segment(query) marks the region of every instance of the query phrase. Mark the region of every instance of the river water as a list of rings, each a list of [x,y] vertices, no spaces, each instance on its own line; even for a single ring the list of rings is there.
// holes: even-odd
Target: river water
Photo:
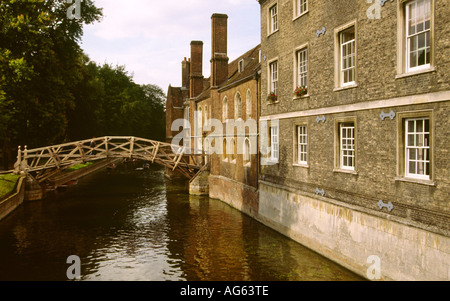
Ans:
[[[191,281],[350,281],[363,279],[353,273],[254,220],[222,202],[204,197],[189,196],[185,182],[166,180],[163,169],[155,168],[138,172],[133,165],[119,165],[115,170],[104,170],[81,179],[78,184],[63,191],[59,191],[42,201],[25,203],[0,223],[0,281],[67,281],[66,273],[72,262],[67,263],[68,256],[75,255],[81,259],[81,280],[150,281],[184,280]]]

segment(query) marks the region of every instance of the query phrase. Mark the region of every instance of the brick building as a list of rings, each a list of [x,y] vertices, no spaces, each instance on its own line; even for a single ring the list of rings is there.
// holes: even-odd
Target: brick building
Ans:
[[[259,132],[268,136],[270,152],[266,159],[273,164],[260,167],[258,219],[303,244],[366,277],[372,255],[381,260],[381,279],[410,280],[450,280],[450,144],[449,139],[450,75],[450,7],[446,1],[432,0],[385,1],[370,3],[364,0],[337,0],[319,1],[297,0],[260,0],[261,12],[261,119],[269,124]],[[270,94],[278,96],[269,99]]]
[[[167,117],[166,134],[168,142],[181,133],[178,129],[172,130],[172,123],[177,119],[183,118],[190,121],[184,127],[184,137],[190,141],[189,147],[200,153],[211,155],[204,156],[203,160],[207,160],[210,168],[208,177],[209,191],[205,188],[204,192],[209,192],[210,197],[219,199],[251,215],[255,215],[258,210],[258,154],[257,129],[245,127],[242,134],[235,128],[230,132],[226,132],[227,120],[258,121],[260,89],[260,45],[251,49],[230,63],[227,52],[227,32],[228,16],[224,14],[213,14],[211,18],[212,39],[211,44],[211,76],[205,79],[202,73],[203,67],[203,41],[192,41],[190,58],[182,62],[182,87],[169,87],[167,98]],[[218,133],[212,120],[218,120],[223,129],[223,133]]]

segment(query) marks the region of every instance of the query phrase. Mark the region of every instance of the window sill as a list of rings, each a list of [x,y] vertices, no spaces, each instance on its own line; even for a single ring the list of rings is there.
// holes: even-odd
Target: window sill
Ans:
[[[305,98],[309,98],[311,96],[308,94],[300,96],[295,96],[294,95],[293,100],[297,100]]]
[[[309,13],[309,10],[307,10],[305,11],[299,15],[294,17],[292,20],[293,21],[294,21],[305,15]]]
[[[309,168],[309,165],[307,164],[293,163],[293,166],[296,167]]]
[[[251,163],[248,163],[244,164],[244,167],[247,168],[251,168]]]
[[[435,67],[428,67],[430,68],[425,68],[421,70],[411,71],[412,72],[407,72],[400,74],[396,75],[395,79],[399,79],[416,75],[418,75],[433,72],[437,71]]]
[[[343,90],[357,88],[358,86],[358,84],[354,83],[356,84],[350,84],[352,85],[338,87],[333,90],[333,92],[341,91]]]
[[[281,101],[278,100],[274,102],[272,101],[270,101],[268,105],[274,105],[279,103]]]
[[[358,172],[354,170],[338,169],[333,169],[333,172],[338,173],[343,173],[355,175],[358,175]]]
[[[268,38],[273,35],[279,31],[279,29],[276,30],[272,32],[268,33],[267,38]]]
[[[436,186],[436,182],[431,180],[427,180],[411,178],[401,177],[396,177],[395,179],[396,183],[397,181],[402,182],[406,182],[418,184],[424,185],[431,186],[435,187]]]

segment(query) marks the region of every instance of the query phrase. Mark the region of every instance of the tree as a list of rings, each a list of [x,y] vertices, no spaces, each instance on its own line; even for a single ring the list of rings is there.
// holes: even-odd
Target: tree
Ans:
[[[77,69],[78,58],[81,52],[78,43],[82,35],[83,24],[88,24],[101,19],[101,10],[95,7],[91,0],[84,0],[83,5],[83,13],[80,19],[67,19],[67,12],[69,5],[63,0],[29,0],[25,1],[5,0],[0,2],[0,69],[1,73],[0,84],[1,103],[0,108],[2,116],[0,123],[1,142],[4,148],[12,143],[17,144],[25,143],[31,146],[43,145],[54,142],[62,138],[66,132],[67,122],[66,113],[74,104],[73,88],[81,77]]]

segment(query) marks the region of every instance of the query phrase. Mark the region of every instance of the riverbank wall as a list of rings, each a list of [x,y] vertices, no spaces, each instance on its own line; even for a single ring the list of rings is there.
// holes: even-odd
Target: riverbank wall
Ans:
[[[18,181],[15,192],[2,200],[0,200],[0,221],[20,206],[24,202],[42,200],[45,196],[46,192],[46,188],[37,183],[32,177],[28,177],[24,175]],[[48,180],[51,186],[59,186],[73,180],[77,180],[81,178],[104,168],[113,163],[117,163],[123,159],[113,158],[94,163],[93,165],[74,171],[60,174],[52,177]]]
[[[2,200],[0,200],[0,221],[2,220],[22,204],[24,200],[25,190],[26,177],[24,176],[19,178],[17,182],[16,187],[12,194],[11,194]]]
[[[216,190],[217,185],[210,185],[210,197],[224,202],[257,220],[267,226],[303,245],[361,276],[368,280],[379,281],[450,281],[450,240],[447,235],[431,231],[413,223],[386,214],[374,213],[326,197],[314,195],[307,196],[290,188],[260,180],[257,211],[250,211],[241,204],[248,198],[232,198],[233,191],[220,182],[224,189]],[[213,176],[209,182],[217,181]]]

